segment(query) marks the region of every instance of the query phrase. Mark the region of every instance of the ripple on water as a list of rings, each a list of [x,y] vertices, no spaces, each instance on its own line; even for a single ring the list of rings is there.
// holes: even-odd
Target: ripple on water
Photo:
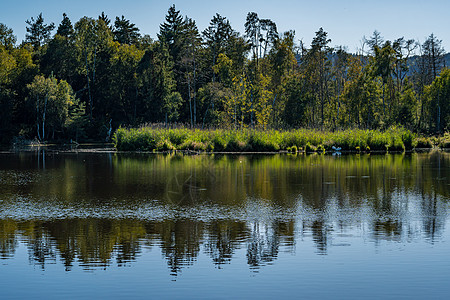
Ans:
[[[24,186],[36,181],[38,175],[33,172],[27,171],[16,171],[8,170],[6,171],[0,171],[0,184],[5,184],[13,186]]]

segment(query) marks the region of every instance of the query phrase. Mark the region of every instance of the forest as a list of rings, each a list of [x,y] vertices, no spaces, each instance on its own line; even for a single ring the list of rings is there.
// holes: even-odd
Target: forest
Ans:
[[[46,22],[42,13],[27,20],[26,39],[19,44],[13,30],[0,22],[0,143],[9,143],[15,139],[47,141],[90,140],[104,141],[112,136],[111,132],[121,127],[140,127],[150,124],[169,127],[242,129],[246,128],[283,130],[304,128],[331,131],[351,129],[372,130],[386,130],[396,125],[420,134],[439,135],[450,129],[450,70],[446,68],[446,54],[441,41],[432,32],[423,43],[402,37],[392,41],[385,40],[377,30],[367,38],[362,38],[361,48],[355,53],[350,53],[345,46],[331,47],[331,40],[324,28],[319,28],[309,46],[296,39],[295,31],[279,32],[273,20],[260,18],[254,11],[247,14],[244,34],[234,30],[226,17],[219,14],[213,16],[208,27],[201,32],[194,20],[182,14],[174,5],[169,8],[156,38],[142,33],[132,21],[122,16],[111,19],[102,12],[97,18],[83,17],[74,24],[65,13],[59,25]]]

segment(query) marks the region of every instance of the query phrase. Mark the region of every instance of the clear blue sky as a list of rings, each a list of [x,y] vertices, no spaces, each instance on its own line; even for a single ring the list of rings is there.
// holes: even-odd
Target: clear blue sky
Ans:
[[[60,0],[39,1],[20,0],[3,2],[0,9],[0,21],[13,29],[19,42],[25,38],[26,20],[37,16],[41,11],[46,22],[54,22],[57,26],[62,18],[62,13],[66,11],[73,24],[83,16],[97,17],[103,10],[112,20],[117,16],[123,15],[137,25],[141,32],[155,38],[169,6],[175,4],[182,15],[187,15],[195,20],[201,32],[207,27],[212,16],[217,12],[229,19],[233,28],[243,34],[243,26],[247,13],[251,11],[257,12],[260,18],[269,18],[276,22],[280,32],[292,29],[295,30],[297,40],[302,39],[308,46],[316,31],[322,26],[328,33],[332,46],[342,45],[347,46],[349,51],[353,52],[359,47],[363,36],[368,37],[377,29],[385,39],[392,40],[401,37],[417,39],[422,43],[432,32],[441,40],[446,51],[450,52],[450,0],[388,0],[368,1],[345,0],[335,1],[329,0],[319,1],[290,0],[282,1],[231,0],[221,1],[189,0],[180,1],[152,0],[125,1],[109,0],[94,1],[78,0],[74,1]]]

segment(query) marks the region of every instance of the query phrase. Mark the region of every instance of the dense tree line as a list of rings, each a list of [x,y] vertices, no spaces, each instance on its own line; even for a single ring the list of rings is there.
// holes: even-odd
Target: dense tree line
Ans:
[[[445,68],[445,53],[440,40],[432,33],[423,44],[402,37],[393,41],[385,41],[376,30],[371,37],[364,40],[358,53],[351,54],[343,47],[332,48],[327,32],[319,28],[309,47],[296,41],[294,31],[279,33],[276,24],[271,19],[263,19],[253,12],[248,13],[243,35],[233,29],[228,19],[220,14],[213,16],[208,27],[201,32],[193,20],[171,6],[156,38],[141,34],[137,26],[123,16],[111,20],[103,13],[96,18],[84,17],[73,24],[65,13],[59,26],[46,23],[42,14],[26,21],[27,31],[25,39],[19,46],[11,29],[0,23],[0,132],[1,142],[8,142],[13,136],[36,137],[40,140],[100,138],[108,137],[112,129],[121,126],[137,126],[144,123],[183,123],[190,127],[265,128],[292,128],[304,127],[333,130],[346,128],[383,129],[393,125],[401,125],[415,131],[438,133],[450,128],[450,70]]]

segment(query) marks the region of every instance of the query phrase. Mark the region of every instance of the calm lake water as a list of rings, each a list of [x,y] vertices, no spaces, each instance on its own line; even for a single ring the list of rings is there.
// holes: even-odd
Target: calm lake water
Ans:
[[[369,298],[378,299],[444,299],[450,295],[450,154],[441,152],[398,155],[234,155],[202,155],[196,156],[174,155],[36,151],[32,152],[0,153],[0,291],[2,299],[25,298],[114,298],[237,299],[260,298],[351,299]]]

